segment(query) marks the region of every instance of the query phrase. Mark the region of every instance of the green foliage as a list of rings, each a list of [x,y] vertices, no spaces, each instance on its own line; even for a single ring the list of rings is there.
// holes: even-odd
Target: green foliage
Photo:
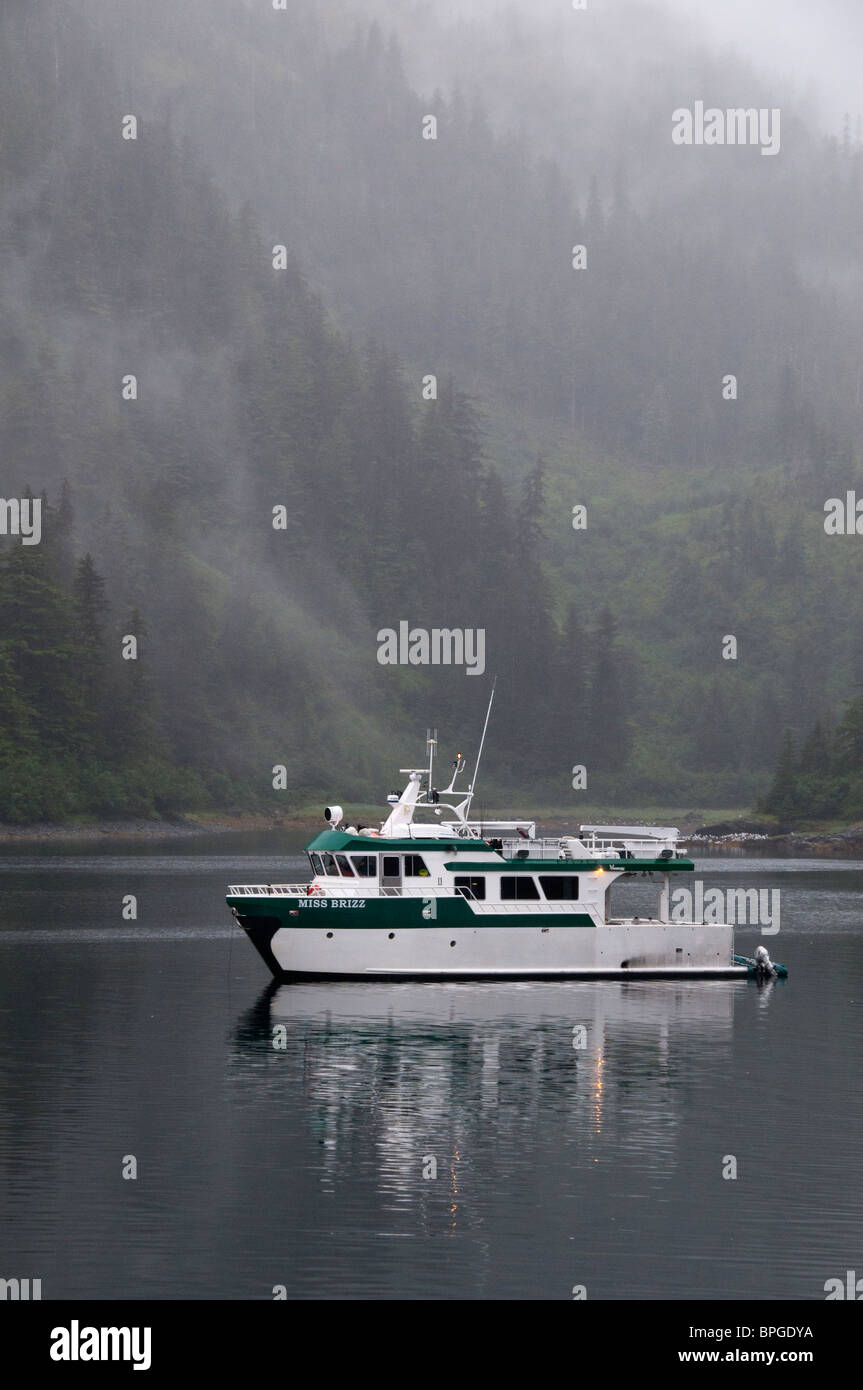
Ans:
[[[863,183],[842,162],[801,137],[794,167],[781,162],[764,226],[736,229],[733,165],[723,163],[710,198],[692,198],[691,236],[671,241],[661,188],[641,206],[583,174],[584,187],[493,129],[476,101],[415,93],[392,44],[303,6],[277,17],[284,44],[270,45],[229,0],[179,6],[169,34],[134,0],[102,7],[103,45],[77,0],[45,0],[52,42],[19,4],[0,14],[5,81],[0,85],[0,246],[8,272],[0,289],[0,438],[6,495],[47,488],[41,546],[7,538],[0,552],[0,821],[162,815],[206,807],[291,808],[321,791],[366,801],[392,766],[412,765],[428,723],[455,746],[478,736],[489,677],[500,676],[483,788],[564,799],[574,763],[587,764],[591,799],[605,803],[643,797],[738,802],[757,797],[780,762],[768,799],[777,815],[841,813],[861,803],[863,709],[779,759],[782,728],[801,736],[843,700],[859,675],[856,637],[863,619],[863,560],[820,526],[825,490],[863,489],[863,474],[850,448],[858,355],[854,314],[797,273],[782,229],[791,225],[816,261],[821,224],[798,225],[800,179],[826,228],[860,224]],[[463,670],[380,667],[375,633],[405,620],[414,626],[484,629],[487,679],[467,679]],[[124,98],[104,53],[142,62],[153,107],[136,143],[118,137]],[[235,120],[218,106],[228,91],[278,97],[279,120]],[[325,288],[352,331],[342,331],[300,269],[272,270],[272,242],[279,237]],[[716,401],[725,362],[753,383],[730,416]],[[204,172],[200,151],[216,129],[230,201]],[[416,153],[421,115],[436,111],[444,138]],[[569,246],[584,239],[590,246],[590,275],[569,268]],[[120,399],[120,361],[139,375],[139,400]],[[237,82],[216,84],[228,31]],[[818,345],[819,406],[801,383],[816,376],[809,344]],[[721,660],[723,634],[739,637],[739,662]],[[438,399],[422,400],[421,376],[439,372]],[[574,502],[588,505],[587,530],[571,530]],[[273,792],[272,767],[286,765],[290,791]],[[138,660],[123,660],[122,640],[137,637]],[[287,529],[271,525],[276,506],[287,509]]]
[[[826,729],[818,721],[800,749],[790,731],[785,736],[771,787],[761,802],[759,809],[789,823],[833,819],[858,821],[863,818],[863,693],[849,702],[835,730]]]
[[[66,754],[53,759],[30,753],[26,753],[0,766],[0,803],[4,821],[13,824],[62,821],[82,809],[78,780],[79,771],[75,759]]]

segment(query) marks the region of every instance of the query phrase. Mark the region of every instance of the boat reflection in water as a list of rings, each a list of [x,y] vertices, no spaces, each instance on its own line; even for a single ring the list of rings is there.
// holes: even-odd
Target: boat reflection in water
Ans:
[[[382,1210],[422,1213],[424,1230],[455,1232],[465,1199],[469,1226],[483,1219],[477,1189],[539,1177],[583,1193],[585,1172],[603,1164],[612,1183],[621,1161],[665,1181],[678,1160],[678,1131],[690,1097],[730,1064],[734,1001],[752,995],[747,982],[602,982],[574,983],[341,983],[272,985],[238,1024],[233,1075],[247,1102],[294,1108],[313,1129],[321,1151],[320,1183],[330,1192],[365,1175]]]

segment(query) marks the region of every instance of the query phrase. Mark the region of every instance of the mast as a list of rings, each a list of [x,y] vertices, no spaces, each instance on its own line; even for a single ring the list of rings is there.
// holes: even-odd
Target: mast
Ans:
[[[474,775],[469,787],[466,812],[469,808],[475,792],[476,782],[490,715],[496,687],[497,677],[495,675],[493,683],[476,761]]]

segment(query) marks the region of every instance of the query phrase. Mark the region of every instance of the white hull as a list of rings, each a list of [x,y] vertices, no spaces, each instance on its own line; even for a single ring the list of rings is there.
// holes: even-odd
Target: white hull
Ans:
[[[746,977],[747,969],[733,964],[733,927],[727,924],[645,923],[595,927],[565,927],[543,926],[503,927],[489,926],[383,930],[352,927],[333,930],[281,927],[273,935],[269,949],[285,975],[329,975],[337,977],[440,978],[560,977],[567,976],[587,978],[657,976]]]
[[[711,978],[763,977],[766,965],[734,960],[733,926],[671,920],[671,878],[694,871],[694,863],[678,850],[679,834],[675,827],[584,825],[578,834],[537,838],[535,821],[469,821],[477,770],[465,796],[454,789],[465,760],[458,753],[449,786],[438,791],[432,778],[437,735],[427,735],[428,769],[399,769],[409,780],[401,794],[389,794],[390,813],[379,829],[359,824],[342,828],[343,808],[329,805],[324,812],[328,826],[306,847],[313,876],[310,882],[230,885],[226,902],[276,979],[409,980]],[[617,879],[660,877],[659,902],[655,917],[632,916],[612,909],[609,891]]]

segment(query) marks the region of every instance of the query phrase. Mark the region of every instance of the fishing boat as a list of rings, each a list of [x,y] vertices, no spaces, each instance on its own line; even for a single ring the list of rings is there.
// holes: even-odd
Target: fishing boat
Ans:
[[[537,836],[535,820],[472,820],[471,810],[493,697],[492,691],[472,778],[466,791],[455,787],[466,766],[461,753],[453,760],[448,787],[438,791],[433,780],[437,733],[427,732],[427,765],[399,770],[407,779],[402,791],[388,795],[389,815],[375,826],[346,823],[340,805],[325,808],[326,828],[306,847],[312,876],[308,882],[229,886],[226,904],[277,980],[371,979],[698,978],[772,977],[785,973],[760,946],[754,959],[735,956],[733,924],[673,920],[670,908],[671,880],[694,872],[694,864],[679,848],[679,831],[672,827],[582,824],[577,835]],[[659,884],[657,916],[612,916],[609,891],[615,882],[635,875]]]

